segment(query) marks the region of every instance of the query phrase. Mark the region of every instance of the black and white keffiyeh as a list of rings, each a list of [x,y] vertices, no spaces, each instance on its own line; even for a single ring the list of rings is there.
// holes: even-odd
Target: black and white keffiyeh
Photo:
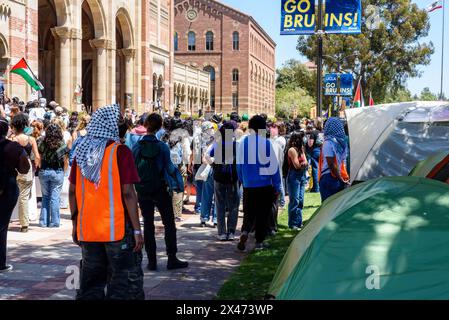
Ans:
[[[88,180],[94,183],[98,186],[100,182],[100,172],[105,149],[108,141],[112,141],[119,142],[119,135],[118,122],[120,114],[120,109],[118,105],[114,104],[103,107],[94,112],[90,121],[87,127],[87,134],[81,142],[76,146],[75,153],[76,162],[80,169],[83,176]]]

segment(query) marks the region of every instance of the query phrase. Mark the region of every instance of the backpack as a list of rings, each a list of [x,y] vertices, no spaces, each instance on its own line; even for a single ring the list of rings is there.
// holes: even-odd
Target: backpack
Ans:
[[[225,184],[232,184],[238,181],[238,178],[236,166],[236,144],[234,141],[233,146],[233,164],[228,164],[224,163],[224,158],[225,150],[222,145],[222,154],[223,160],[221,164],[213,164],[213,170],[214,180],[220,183]]]
[[[139,197],[145,197],[154,194],[164,188],[165,185],[163,175],[162,166],[158,165],[159,156],[161,152],[161,147],[159,143],[154,143],[143,141],[139,141],[140,149],[136,157],[135,162],[140,179],[140,183],[135,185]]]
[[[2,155],[1,159],[0,160],[0,197],[8,187],[8,183],[10,179],[8,178],[9,176],[5,169],[5,165],[4,160],[5,156],[4,155],[4,148],[8,140],[5,139],[4,141],[0,143],[0,155]]]

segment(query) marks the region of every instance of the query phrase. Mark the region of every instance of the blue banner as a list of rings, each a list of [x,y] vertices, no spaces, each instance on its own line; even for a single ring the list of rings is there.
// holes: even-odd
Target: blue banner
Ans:
[[[333,73],[331,74],[326,74],[324,77],[324,95],[329,96],[333,96],[338,94],[338,74]]]
[[[362,11],[361,0],[326,0],[326,5],[324,19],[325,33],[361,34],[361,21]],[[310,35],[314,33],[316,28],[315,4],[315,0],[281,0],[281,35]]]
[[[281,35],[312,35],[315,31],[315,0],[282,0],[281,17]]]
[[[361,19],[362,13],[361,0],[326,0],[325,17],[324,21],[325,29],[325,33],[352,34],[357,34],[361,33]]]
[[[340,95],[345,96],[353,96],[353,75],[351,74],[341,74],[340,77]]]

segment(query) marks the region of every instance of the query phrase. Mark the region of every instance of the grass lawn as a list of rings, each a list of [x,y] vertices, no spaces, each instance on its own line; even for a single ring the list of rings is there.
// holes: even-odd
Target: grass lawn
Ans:
[[[239,300],[263,299],[266,294],[279,265],[283,258],[291,242],[298,232],[292,231],[288,228],[288,213],[286,209],[279,217],[279,230],[278,234],[266,241],[270,244],[270,248],[262,251],[254,252],[250,253],[237,270],[224,284],[217,296],[218,300],[234,299]],[[320,205],[320,195],[316,194],[306,193],[305,205],[303,217],[305,225],[309,219]]]

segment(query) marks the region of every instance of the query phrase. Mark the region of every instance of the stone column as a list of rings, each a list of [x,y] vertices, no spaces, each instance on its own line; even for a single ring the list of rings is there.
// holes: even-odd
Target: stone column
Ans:
[[[81,111],[81,100],[78,104],[75,94],[75,90],[77,86],[82,87],[83,84],[82,81],[82,30],[73,28],[72,31],[72,72],[73,76],[72,77],[73,80],[71,89],[72,93],[73,109],[71,110]]]
[[[125,60],[125,94],[128,98],[129,95],[132,99],[125,101],[125,107],[136,107],[135,103],[136,99],[134,88],[134,61],[136,50],[131,48],[127,48],[125,49],[121,49],[121,53]]]
[[[57,102],[62,106],[67,108],[71,108],[71,47],[71,34],[72,36],[71,28],[62,26],[60,27],[56,27],[51,29],[53,35],[57,41],[57,47],[59,52],[57,54],[58,60],[57,58],[55,89],[55,94]]]
[[[93,92],[93,109],[95,110],[107,104],[108,79],[107,58],[107,53],[108,49],[111,49],[112,45],[111,41],[104,39],[94,39],[90,40],[90,44],[93,49],[95,49],[96,56],[94,57]]]

